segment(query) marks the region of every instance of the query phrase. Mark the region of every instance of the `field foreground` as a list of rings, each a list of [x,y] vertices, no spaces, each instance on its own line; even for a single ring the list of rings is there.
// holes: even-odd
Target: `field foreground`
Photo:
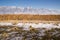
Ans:
[[[28,16],[24,15],[25,16],[18,15],[20,16],[14,15],[0,15],[0,40],[60,40],[60,15],[52,15],[48,16],[44,15],[46,16],[41,15],[43,16],[39,15],[41,16],[37,15],[31,15],[33,16],[29,15],[31,16],[27,15]]]
[[[15,24],[7,22],[0,22],[0,40],[60,40],[60,23],[19,23]]]

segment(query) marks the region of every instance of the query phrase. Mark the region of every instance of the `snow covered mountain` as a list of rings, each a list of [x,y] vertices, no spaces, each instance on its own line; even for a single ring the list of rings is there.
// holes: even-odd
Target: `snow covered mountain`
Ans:
[[[22,8],[22,7],[10,6],[0,6],[0,14],[29,14],[27,13],[32,14],[44,14],[42,15],[49,14],[58,14],[56,15],[60,14],[60,10],[54,10],[41,8],[39,9],[35,8],[37,9],[30,7]]]

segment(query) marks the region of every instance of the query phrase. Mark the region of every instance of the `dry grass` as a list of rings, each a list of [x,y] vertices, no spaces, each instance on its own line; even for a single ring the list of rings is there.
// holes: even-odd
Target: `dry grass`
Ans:
[[[60,20],[60,15],[35,15],[23,14],[4,14],[6,15],[2,14],[4,15],[0,15],[0,22],[10,22],[14,23],[23,22],[36,22],[34,23],[43,22],[58,22],[59,24]]]

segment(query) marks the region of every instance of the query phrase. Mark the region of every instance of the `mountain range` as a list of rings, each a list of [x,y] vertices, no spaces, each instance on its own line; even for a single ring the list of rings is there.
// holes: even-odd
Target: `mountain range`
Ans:
[[[0,6],[0,14],[37,14],[44,15],[48,14],[49,15],[54,14],[59,15],[60,14],[60,10],[56,10],[48,9],[41,8],[37,9],[39,8],[26,7],[22,7],[10,6]]]

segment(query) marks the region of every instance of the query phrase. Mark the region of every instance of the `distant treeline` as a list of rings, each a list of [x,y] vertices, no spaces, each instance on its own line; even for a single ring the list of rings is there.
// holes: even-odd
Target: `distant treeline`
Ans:
[[[22,14],[10,14],[12,15],[8,14],[3,15],[5,14],[1,15],[0,16],[0,20],[39,20],[43,21],[41,20],[46,21],[60,21],[60,15],[34,15]]]

